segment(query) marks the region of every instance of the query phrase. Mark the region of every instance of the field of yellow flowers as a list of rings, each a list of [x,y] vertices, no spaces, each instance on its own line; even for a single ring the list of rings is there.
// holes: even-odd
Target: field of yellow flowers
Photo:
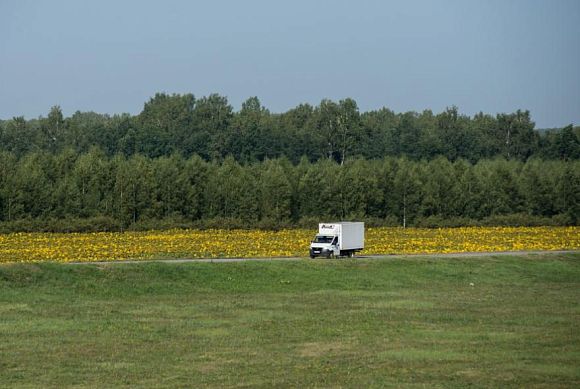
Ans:
[[[0,235],[0,263],[53,261],[64,262],[109,261],[129,259],[173,258],[265,257],[307,256],[310,239],[315,235],[316,230],[291,229],[278,231],[246,230],[179,230],[113,233],[17,233]],[[580,250],[580,227],[467,227],[461,228],[427,229],[407,228],[367,228],[364,254],[422,254],[535,250]]]

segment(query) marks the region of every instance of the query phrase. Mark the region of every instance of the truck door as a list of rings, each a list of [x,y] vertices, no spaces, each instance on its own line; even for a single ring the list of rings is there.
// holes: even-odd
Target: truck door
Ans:
[[[339,256],[340,254],[340,249],[338,241],[338,236],[335,236],[331,244],[331,248],[333,251],[335,256]]]

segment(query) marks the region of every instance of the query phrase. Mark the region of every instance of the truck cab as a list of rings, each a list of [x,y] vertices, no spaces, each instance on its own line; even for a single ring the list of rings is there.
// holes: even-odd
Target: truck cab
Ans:
[[[317,256],[324,256],[328,258],[333,257],[337,257],[340,255],[340,251],[338,239],[338,236],[334,235],[325,235],[317,234],[314,238],[311,243],[310,250],[310,257],[314,258]]]

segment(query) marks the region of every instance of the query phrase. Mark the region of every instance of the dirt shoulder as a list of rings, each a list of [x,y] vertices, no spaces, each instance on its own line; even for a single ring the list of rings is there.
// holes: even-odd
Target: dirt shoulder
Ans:
[[[393,254],[371,255],[360,255],[355,257],[354,260],[369,259],[388,259],[411,258],[431,258],[435,257],[450,258],[486,257],[501,256],[524,256],[551,255],[576,253],[580,254],[580,250],[558,250],[554,251],[512,251],[490,252],[475,252],[453,253],[431,254]],[[83,264],[113,264],[134,263],[153,262],[176,263],[196,262],[209,263],[224,263],[235,262],[258,261],[288,261],[311,260],[306,257],[266,257],[264,258],[205,258],[201,259],[197,258],[171,258],[139,260],[120,260],[106,261],[84,262],[73,262],[67,263],[76,265]],[[324,258],[318,258],[311,261],[324,261],[329,260]],[[353,260],[353,259],[344,257],[337,260]]]

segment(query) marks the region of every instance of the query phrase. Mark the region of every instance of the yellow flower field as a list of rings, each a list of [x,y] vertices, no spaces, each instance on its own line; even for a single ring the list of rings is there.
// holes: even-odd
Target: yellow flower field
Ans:
[[[256,230],[179,230],[113,233],[74,233],[64,234],[42,233],[19,233],[0,235],[0,263],[53,261],[66,262],[107,261],[129,259],[178,258],[259,257],[307,256],[309,243],[316,230],[293,229],[275,232]],[[482,252],[536,250],[580,250],[580,227],[467,227],[438,229],[366,228],[365,250],[360,254],[420,254],[466,252]]]

